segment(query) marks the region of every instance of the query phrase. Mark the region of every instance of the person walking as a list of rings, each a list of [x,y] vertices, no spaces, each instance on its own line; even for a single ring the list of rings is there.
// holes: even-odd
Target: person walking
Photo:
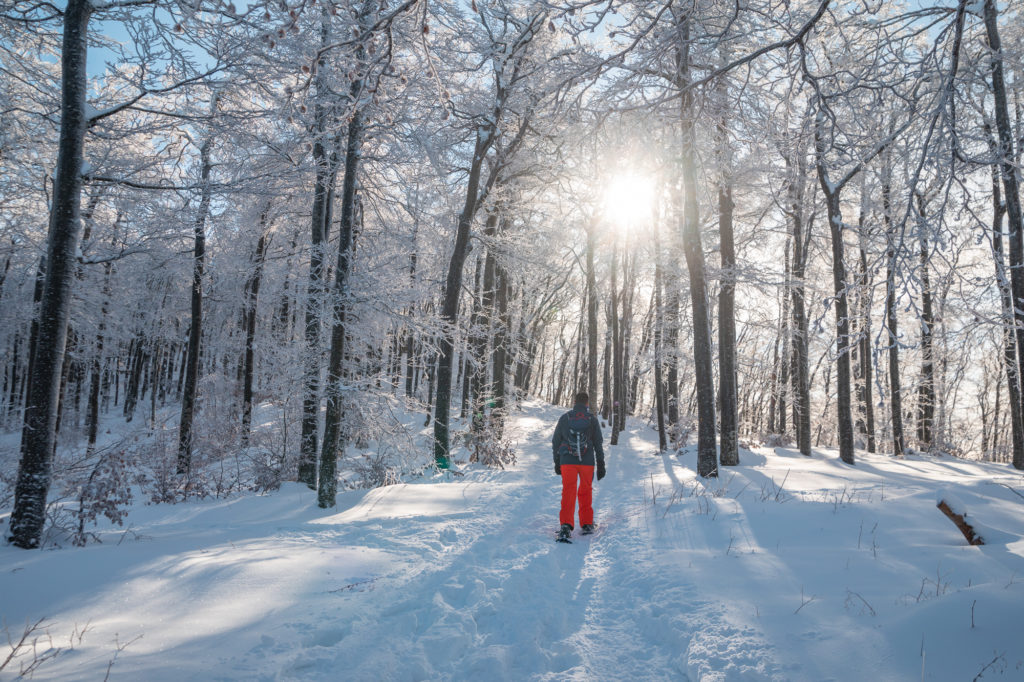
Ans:
[[[555,474],[562,478],[561,508],[559,517],[560,527],[557,540],[568,543],[574,526],[577,503],[582,534],[592,533],[595,527],[592,497],[595,468],[597,479],[601,480],[606,474],[601,428],[598,420],[589,410],[589,395],[582,391],[576,394],[573,409],[561,416],[556,426],[552,441]]]

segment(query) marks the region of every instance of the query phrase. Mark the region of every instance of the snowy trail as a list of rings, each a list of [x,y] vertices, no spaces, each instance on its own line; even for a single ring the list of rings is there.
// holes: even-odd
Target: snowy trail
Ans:
[[[520,422],[521,459],[515,471],[447,485],[464,488],[467,507],[463,512],[446,514],[443,528],[432,529],[445,545],[426,570],[376,593],[369,612],[357,613],[368,604],[352,604],[353,610],[332,608],[321,615],[326,623],[337,622],[336,637],[316,636],[311,646],[296,654],[288,673],[345,667],[351,679],[495,678],[502,679],[679,679],[684,675],[686,642],[676,621],[693,608],[693,588],[662,574],[645,560],[651,550],[644,519],[643,478],[640,474],[639,453],[654,447],[634,436],[609,451],[609,476],[597,485],[596,500],[599,531],[590,537],[577,536],[569,547],[552,542],[557,523],[558,479],[552,474],[547,445],[556,412],[549,421],[524,420]],[[371,517],[376,495],[344,514],[345,518]],[[350,520],[348,532],[358,538],[372,537],[372,530]],[[410,519],[409,538],[421,538],[432,531]],[[396,643],[396,648],[366,656],[383,642]],[[658,605],[651,604],[650,594],[658,594]]]
[[[408,527],[374,542],[371,521],[382,497],[407,498],[413,485],[378,491],[340,517],[352,538],[383,549],[405,536],[413,545],[435,532],[439,539],[425,570],[396,580],[367,600],[354,596],[348,608],[334,605],[313,619],[325,625],[284,671],[295,675],[346,668],[351,679],[575,679],[687,679],[687,671],[697,671],[702,679],[786,679],[763,636],[745,620],[737,622],[720,603],[700,598],[692,554],[712,555],[719,539],[707,540],[703,529],[678,516],[658,520],[651,498],[649,469],[662,463],[653,443],[634,430],[623,433],[619,445],[608,447],[609,475],[597,485],[595,501],[599,531],[568,546],[553,543],[560,486],[551,469],[547,443],[558,412],[550,410],[549,419],[520,421],[521,459],[516,470],[446,485],[461,489],[465,508],[443,514],[443,521],[407,519]],[[396,507],[409,508],[408,499]]]

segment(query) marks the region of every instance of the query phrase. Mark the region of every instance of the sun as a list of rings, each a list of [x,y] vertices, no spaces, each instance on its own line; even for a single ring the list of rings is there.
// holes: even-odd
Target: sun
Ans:
[[[601,209],[605,220],[611,228],[624,233],[646,225],[650,220],[653,207],[654,193],[654,182],[652,178],[636,173],[626,173],[614,176],[601,188]]]

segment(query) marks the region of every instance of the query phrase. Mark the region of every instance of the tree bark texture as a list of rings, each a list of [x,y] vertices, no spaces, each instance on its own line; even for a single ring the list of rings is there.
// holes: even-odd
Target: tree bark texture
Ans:
[[[797,449],[805,456],[811,456],[811,431],[810,378],[808,345],[809,339],[809,327],[805,304],[805,277],[807,257],[807,247],[810,237],[811,227],[804,210],[805,190],[807,183],[807,163],[803,148],[803,133],[797,140],[795,174],[789,184],[789,196],[793,234],[793,254],[791,266],[791,304],[793,324],[792,339],[793,366],[792,379],[794,385],[793,398],[796,420]]]
[[[918,218],[919,257],[921,292],[921,378],[918,388],[917,411],[917,434],[919,446],[924,452],[933,448],[933,427],[935,407],[935,381],[933,340],[934,330],[933,298],[930,284],[929,263],[930,254],[925,223],[925,200],[919,193],[917,197],[918,207]]]
[[[314,104],[314,134],[312,157],[315,169],[313,200],[311,211],[311,251],[304,326],[303,390],[300,447],[297,480],[316,490],[320,399],[321,349],[321,320],[324,303],[327,238],[332,215],[333,191],[337,168],[335,157],[327,145],[328,128],[331,117],[328,101],[331,95],[326,63],[322,60],[318,63],[315,77],[316,93]],[[329,45],[331,38],[331,19],[325,8],[321,26],[321,45]]]
[[[1013,133],[1009,110],[995,0],[985,0],[983,13],[988,43],[991,50],[990,58],[999,156],[999,169],[1005,192],[1006,215],[1008,220],[1009,240],[1009,266],[1016,326],[1018,358],[1024,358],[1024,218],[1021,205],[1019,172],[1014,163],[1015,155]],[[1020,457],[1014,456],[1013,467],[1024,470],[1024,451]],[[1016,409],[1024,409],[1023,404]]]
[[[10,523],[10,543],[26,549],[39,547],[44,523],[47,497],[50,486],[60,382],[70,313],[71,290],[75,272],[81,225],[81,196],[85,133],[87,125],[85,109],[87,90],[87,31],[91,8],[89,0],[68,0],[64,12],[61,60],[61,120],[47,246],[47,268],[42,300],[38,311],[39,331],[29,383],[27,404],[24,417],[23,442]]]
[[[719,320],[719,338],[720,424],[719,455],[722,466],[735,466],[739,464],[737,407],[738,394],[736,358],[735,297],[735,273],[736,261],[733,228],[733,205],[728,143],[728,121],[724,112],[723,101],[723,113],[719,123],[720,149],[719,214],[719,226],[721,269],[718,316]]]
[[[434,425],[434,457],[438,468],[447,469],[450,465],[449,421],[455,336],[459,299],[461,294],[463,270],[469,250],[469,239],[471,224],[475,216],[483,162],[494,138],[494,131],[492,125],[485,125],[478,128],[475,146],[469,173],[464,206],[458,218],[455,243],[448,269],[441,313],[445,327],[439,340],[440,357],[438,362]]]
[[[260,214],[260,235],[258,239],[252,265],[252,271],[245,287],[245,310],[244,314],[245,330],[245,347],[243,361],[242,431],[241,436],[243,448],[248,446],[251,428],[253,393],[253,385],[255,369],[255,340],[257,307],[268,236],[268,216],[270,208],[269,203]]]
[[[840,193],[842,188],[831,184],[825,164],[824,112],[819,110],[816,123],[815,136],[819,182],[825,197],[830,232],[833,262],[833,284],[836,327],[836,379],[837,435],[841,460],[849,464],[855,463],[854,446],[854,434],[851,404],[851,382],[849,340],[849,314],[847,292],[847,278],[844,259],[844,240]]]
[[[587,229],[587,258],[586,262],[587,313],[587,385],[586,390],[592,399],[596,399],[598,384],[598,353],[597,349],[598,329],[598,308],[596,279],[594,259],[596,244],[596,227],[591,221]]]
[[[1020,370],[1014,332],[1014,318],[1011,287],[1005,264],[1002,229],[1006,208],[1001,196],[1000,174],[998,165],[992,164],[992,246],[996,280],[999,286],[1003,328],[1003,360],[1008,391],[1008,411],[1010,415],[1011,433],[1012,461],[1024,461],[1024,413],[1021,409],[1021,397]],[[993,152],[998,148],[989,128],[990,148]],[[998,434],[998,428],[993,428],[993,447]],[[998,386],[996,403],[998,409]]]
[[[897,229],[892,218],[891,189],[891,159],[887,153],[885,163],[882,191],[883,213],[887,236],[886,257],[887,265],[886,278],[885,323],[888,346],[888,362],[890,393],[890,413],[892,425],[893,451],[894,456],[903,456],[905,448],[902,414],[902,398],[900,374],[897,298],[896,292],[897,256]]]
[[[320,454],[320,471],[318,489],[318,505],[322,508],[332,507],[336,504],[338,447],[342,431],[343,403],[343,368],[345,348],[345,311],[355,226],[356,204],[356,184],[363,131],[362,112],[357,106],[352,114],[348,127],[343,179],[338,253],[331,296],[333,315],[327,380],[325,429],[322,450]],[[352,82],[351,99],[353,103],[357,102],[362,90],[362,78]],[[357,50],[357,61],[362,62],[365,49],[361,43]]]
[[[211,196],[209,178],[211,169],[210,152],[212,145],[212,136],[208,136],[200,150],[200,174],[201,196],[194,225],[193,275],[191,293],[191,322],[188,347],[188,353],[179,427],[179,436],[176,473],[181,475],[190,474],[193,442],[193,422],[198,390],[199,365],[203,315],[203,282],[205,270],[205,224],[209,210]]]
[[[692,89],[686,88],[690,81],[689,53],[690,49],[690,18],[688,13],[679,19],[680,40],[678,62],[680,84],[684,87],[680,106],[682,149],[683,220],[682,233],[684,252],[688,270],[693,320],[693,351],[698,421],[697,466],[698,474],[703,477],[717,477],[718,463],[716,437],[715,396],[710,316],[708,306],[704,256],[700,231],[699,211],[697,204],[696,124],[697,113]]]

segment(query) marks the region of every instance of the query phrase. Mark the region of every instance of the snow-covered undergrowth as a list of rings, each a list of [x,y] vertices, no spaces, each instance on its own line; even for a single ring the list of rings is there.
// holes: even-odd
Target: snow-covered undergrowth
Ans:
[[[430,679],[919,680],[1021,679],[1024,674],[1024,644],[1020,637],[1024,598],[1024,477],[1009,467],[938,457],[895,458],[860,453],[853,468],[826,450],[807,458],[783,448],[741,451],[742,463],[709,483],[696,478],[693,450],[679,456],[656,453],[656,435],[647,425],[631,421],[618,446],[608,447],[608,476],[595,487],[598,532],[568,545],[555,544],[559,484],[551,469],[550,434],[560,409],[531,403],[509,421],[509,434],[517,446],[518,466],[504,471],[468,465],[461,476],[439,475],[375,489],[342,492],[336,510],[318,510],[314,493],[294,483],[271,493],[130,508],[130,531],[97,529],[103,544],[37,552],[0,547],[0,616],[13,639],[41,618],[35,654],[25,647],[0,677],[55,647],[64,650],[38,667],[39,679],[109,679],[141,680],[223,679],[400,680]],[[968,516],[987,544],[973,547],[935,506],[941,493]]]

